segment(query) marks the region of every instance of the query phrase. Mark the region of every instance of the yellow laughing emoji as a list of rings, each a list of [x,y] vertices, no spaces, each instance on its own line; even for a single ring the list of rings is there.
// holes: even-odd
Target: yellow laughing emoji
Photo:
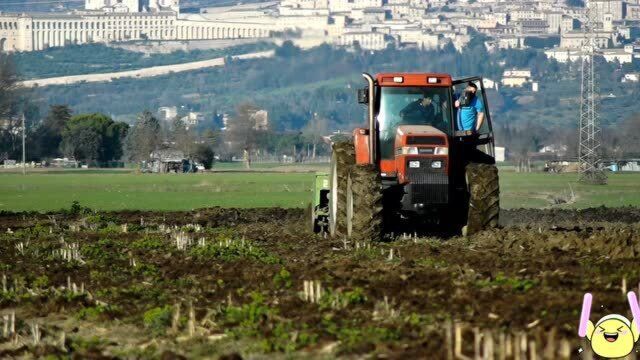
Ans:
[[[640,336],[634,319],[633,323],[623,316],[615,314],[611,314],[603,317],[595,325],[589,320],[587,326],[586,336],[591,343],[591,346],[595,354],[608,359],[624,357],[631,353],[634,349],[634,345]]]

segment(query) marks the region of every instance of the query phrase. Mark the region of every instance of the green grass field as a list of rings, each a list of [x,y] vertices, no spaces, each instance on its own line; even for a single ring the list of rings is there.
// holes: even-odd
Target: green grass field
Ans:
[[[138,209],[143,210],[186,210],[211,206],[234,207],[304,207],[310,201],[313,177],[312,173],[243,173],[239,172],[196,174],[140,174],[123,171],[58,171],[23,175],[14,173],[0,173],[0,210],[11,211],[45,211],[69,208],[73,201],[78,201],[81,205],[100,210]],[[607,186],[593,186],[578,184],[576,174],[548,174],[540,173],[520,174],[501,170],[501,202],[503,208],[526,207],[576,207],[640,205],[640,174],[611,174]],[[553,205],[553,197],[568,200],[565,204]]]

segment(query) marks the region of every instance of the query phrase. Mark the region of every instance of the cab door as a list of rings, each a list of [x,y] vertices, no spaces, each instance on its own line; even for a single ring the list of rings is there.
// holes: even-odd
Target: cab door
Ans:
[[[483,103],[485,111],[485,118],[483,123],[476,135],[469,131],[461,131],[456,126],[454,136],[466,143],[471,142],[475,143],[477,145],[477,149],[490,156],[495,159],[495,150],[494,137],[489,106],[482,77],[476,77],[470,77],[455,79],[452,83],[454,94],[458,95],[462,93],[470,81],[477,86],[478,91],[476,95],[479,100]],[[454,124],[457,124],[458,109],[454,108]]]

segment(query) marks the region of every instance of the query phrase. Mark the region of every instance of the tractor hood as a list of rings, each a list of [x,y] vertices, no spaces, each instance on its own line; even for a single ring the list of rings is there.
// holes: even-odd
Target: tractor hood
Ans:
[[[397,127],[395,145],[396,148],[408,145],[447,145],[447,134],[444,132],[432,126],[426,125],[402,125]]]

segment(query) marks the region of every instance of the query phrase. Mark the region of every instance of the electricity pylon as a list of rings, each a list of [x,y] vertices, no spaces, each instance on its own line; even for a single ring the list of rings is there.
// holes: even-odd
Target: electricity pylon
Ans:
[[[598,114],[598,92],[594,61],[594,56],[597,50],[596,31],[597,23],[597,8],[593,6],[589,6],[587,10],[587,17],[584,27],[585,38],[582,46],[581,57],[581,96],[579,126],[579,142],[578,157],[580,173],[580,181],[585,183],[596,184],[607,184],[607,176],[599,166],[601,145],[600,139],[601,133]]]

